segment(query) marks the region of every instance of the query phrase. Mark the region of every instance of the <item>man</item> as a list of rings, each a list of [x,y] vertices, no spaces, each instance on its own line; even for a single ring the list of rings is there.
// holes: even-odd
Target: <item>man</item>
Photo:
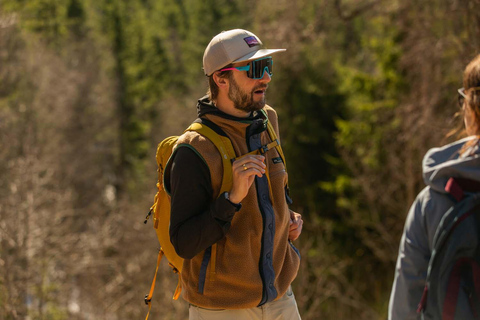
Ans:
[[[170,239],[178,254],[185,259],[181,277],[183,298],[190,303],[190,319],[300,319],[295,299],[290,286],[296,276],[300,261],[298,250],[290,243],[300,235],[303,223],[301,216],[288,209],[287,176],[282,158],[274,147],[263,155],[242,156],[271,142],[266,126],[267,121],[271,122],[278,136],[277,116],[274,110],[265,104],[265,94],[272,75],[272,54],[286,49],[267,50],[262,48],[262,43],[252,32],[236,29],[221,33],[213,38],[205,50],[203,61],[204,70],[209,79],[209,94],[198,101],[198,117],[215,126],[217,133],[228,135],[238,159],[232,163],[233,182],[231,190],[218,196],[222,179],[223,168],[220,154],[211,142],[196,132],[187,132],[179,138],[167,181],[170,185],[171,195]]]

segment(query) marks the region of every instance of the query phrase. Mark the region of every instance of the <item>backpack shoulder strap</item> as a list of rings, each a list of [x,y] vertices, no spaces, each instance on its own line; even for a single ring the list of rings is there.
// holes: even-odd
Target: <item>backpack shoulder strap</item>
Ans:
[[[264,109],[260,110],[265,116],[267,120],[267,130],[270,138],[272,142],[272,147],[275,147],[281,158],[284,164],[286,172],[287,170],[286,160],[279,140],[268,115],[268,112]]]
[[[223,172],[222,183],[219,192],[218,197],[225,192],[230,190],[233,183],[232,164],[231,160],[235,158],[235,152],[231,141],[222,129],[214,123],[204,118],[199,118],[184,131],[195,131],[209,139],[216,147],[220,154],[222,159]],[[217,244],[213,244],[210,249],[210,280],[213,281],[216,275],[216,256]]]
[[[276,149],[282,159],[282,160],[284,164],[286,172],[287,170],[286,160],[280,143],[273,127],[270,121],[268,121],[267,125],[267,129],[271,140],[274,142],[276,141],[277,143],[275,146]]]
[[[440,251],[443,245],[448,238],[452,231],[454,229],[474,212],[473,209],[480,205],[480,199],[479,195],[472,197],[467,197],[469,193],[480,193],[480,182],[464,178],[456,178],[452,177],[446,182],[445,190],[453,199],[454,203],[444,214],[438,226],[433,239],[433,246],[432,255],[430,259],[430,263],[433,263],[437,252]],[[465,201],[469,199],[472,201]]]
[[[188,127],[185,131],[195,131],[209,139],[215,146],[221,155],[223,168],[223,175],[221,187],[219,193],[217,197],[226,191],[230,191],[233,181],[233,177],[231,173],[231,168],[232,166],[231,159],[235,158],[235,152],[232,144],[228,136],[224,133],[222,129],[212,122],[206,119],[198,119]]]

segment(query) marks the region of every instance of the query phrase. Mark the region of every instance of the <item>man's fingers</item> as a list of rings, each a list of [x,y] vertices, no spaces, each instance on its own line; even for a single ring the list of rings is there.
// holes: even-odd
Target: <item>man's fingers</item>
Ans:
[[[291,221],[289,230],[292,231],[297,229],[303,225],[303,220],[299,220],[301,221]]]
[[[297,230],[301,231],[303,224],[303,220],[302,220],[300,215],[296,215],[294,220],[291,219],[290,222],[289,231],[291,232]]]
[[[240,174],[245,173],[247,176],[255,174],[259,175],[261,177],[265,172],[266,171],[265,166],[260,165],[257,163],[251,162],[247,162],[240,165],[237,164],[233,169],[236,173]]]
[[[295,240],[300,236],[301,232],[298,230],[293,230],[295,231],[290,231],[289,234],[289,239],[293,241]]]
[[[290,218],[289,235],[289,239],[292,241],[296,240],[300,235],[302,231],[303,225],[303,220],[301,214],[297,213],[293,211],[290,211]]]
[[[291,241],[295,241],[300,235],[302,231],[303,221],[303,220],[298,221],[300,222],[295,222],[291,224],[289,232],[289,238]]]
[[[266,170],[264,168],[257,165],[255,165],[249,164],[251,165],[246,165],[241,167],[241,170],[247,173],[248,172],[252,173],[253,174],[252,172],[256,171],[261,174],[265,173]]]
[[[240,168],[240,167],[245,170],[245,168],[249,169],[248,168],[253,166],[257,166],[261,168],[265,168],[266,166],[264,162],[265,158],[264,156],[254,155],[250,155],[239,159],[235,160],[233,164],[234,169],[236,168]]]

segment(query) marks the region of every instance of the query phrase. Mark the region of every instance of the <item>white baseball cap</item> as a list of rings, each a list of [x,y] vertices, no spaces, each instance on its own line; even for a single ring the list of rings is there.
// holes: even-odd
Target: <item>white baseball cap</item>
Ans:
[[[263,45],[260,39],[254,34],[246,30],[240,29],[234,29],[232,30],[224,31],[214,37],[208,45],[204,53],[203,60],[203,68],[206,75],[209,76],[218,70],[232,63],[236,63],[246,61],[253,60],[267,56],[277,52],[287,51],[284,49],[262,49]]]

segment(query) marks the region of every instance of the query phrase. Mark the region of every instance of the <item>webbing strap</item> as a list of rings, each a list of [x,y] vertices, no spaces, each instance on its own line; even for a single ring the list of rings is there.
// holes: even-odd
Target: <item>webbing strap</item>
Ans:
[[[178,283],[175,291],[173,296],[173,300],[177,300],[178,299],[180,295],[182,290],[181,283],[181,276],[182,275],[178,274]]]
[[[270,122],[268,122],[267,127],[268,132],[272,141],[277,141],[278,143],[278,138],[277,137],[274,129]],[[280,144],[279,143],[275,146],[275,147],[280,156],[281,157],[285,167],[285,170],[287,170],[287,167],[285,157],[282,149]]]
[[[277,142],[275,146],[275,147],[283,162],[285,169],[286,172],[287,170],[286,160],[281,146],[278,140],[278,138],[273,127],[269,121],[267,124],[267,129],[269,134],[272,141]],[[273,202],[274,200],[272,192],[272,187],[270,181],[270,177],[271,176],[267,175],[269,186],[270,193],[270,197],[272,202],[272,206],[274,205]],[[286,187],[288,191],[288,184]]]
[[[216,243],[212,245],[212,251],[210,265],[210,275],[209,280],[211,281],[215,281],[216,271],[216,259],[217,249],[217,245]]]
[[[270,143],[263,146],[258,149],[255,150],[238,157],[232,159],[232,162],[236,160],[244,157],[250,155],[262,155],[264,154],[271,149],[276,147],[279,146],[278,140],[275,140],[271,142]]]
[[[151,311],[151,303],[148,303],[148,312],[145,320],[148,320],[150,311]]]
[[[268,122],[267,127],[267,129],[271,142],[255,150],[236,158],[232,158],[232,162],[238,159],[248,155],[262,155],[266,153],[268,151],[273,148],[276,148],[286,168],[286,163],[284,154],[275,132],[270,122]]]
[[[212,249],[212,247],[210,247],[205,250],[200,269],[198,284],[198,293],[203,295],[205,282],[207,272],[207,268],[210,261]]]
[[[421,313],[425,308],[426,306],[426,302],[428,294],[428,285],[425,285],[423,293],[421,299],[420,303],[418,305],[417,309],[417,313]]]
[[[474,180],[463,178],[453,178],[453,177],[448,180],[446,185],[445,190],[453,196],[457,201],[461,201],[465,196],[465,192],[480,192],[480,183]]]
[[[445,191],[446,191],[454,197],[457,202],[462,200],[464,197],[464,192],[460,185],[459,184],[456,179],[452,178],[450,178],[447,182],[446,186],[445,187]]]
[[[273,140],[271,142],[255,150],[238,157],[232,159],[232,162],[245,156],[250,155],[262,155],[273,148],[276,148],[286,168],[286,164],[285,159],[283,152],[283,151],[273,128],[269,122],[267,125],[268,132],[271,140]]]
[[[164,249],[160,248],[157,260],[157,264],[154,277],[152,283],[150,290],[148,295],[145,296],[145,302],[148,306],[149,307],[148,312],[146,318],[146,320],[148,320],[149,315],[151,308],[151,301],[154,291],[156,280],[157,275],[160,263],[164,254],[163,250]]]
[[[476,272],[479,272],[478,265],[470,258],[459,258],[453,267],[448,281],[447,292],[444,303],[443,307],[442,318],[444,320],[455,320],[455,311],[457,306],[458,296],[460,289],[460,283],[462,272],[465,271],[466,266],[472,268],[474,287],[478,286],[478,278],[476,278]],[[472,307],[472,313],[474,310]]]
[[[460,258],[457,262],[452,269],[448,283],[446,296],[445,297],[443,310],[442,315],[442,320],[454,320],[460,286],[461,274],[462,269],[465,264],[469,262],[467,258]]]

